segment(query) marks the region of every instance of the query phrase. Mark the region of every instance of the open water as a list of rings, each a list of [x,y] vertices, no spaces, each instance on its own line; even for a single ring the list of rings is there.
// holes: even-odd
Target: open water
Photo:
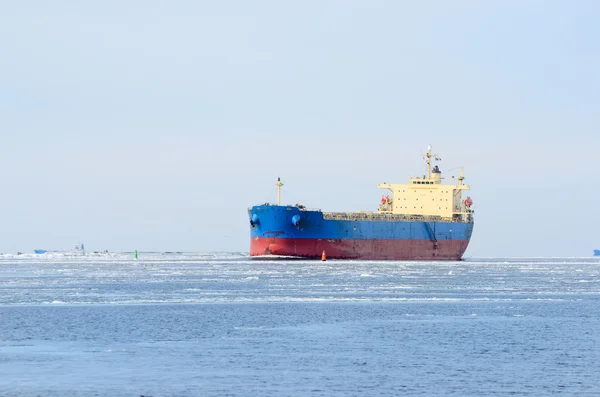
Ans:
[[[469,259],[461,262],[251,261],[243,254],[142,253],[136,262],[130,253],[99,254],[0,255],[0,396],[155,396],[556,396],[600,396],[600,260],[592,258],[548,259]]]

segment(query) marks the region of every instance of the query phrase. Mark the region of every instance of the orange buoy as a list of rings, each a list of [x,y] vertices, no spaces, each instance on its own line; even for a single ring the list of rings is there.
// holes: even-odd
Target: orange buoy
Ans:
[[[326,261],[326,255],[325,250],[323,250],[321,259],[322,261]]]

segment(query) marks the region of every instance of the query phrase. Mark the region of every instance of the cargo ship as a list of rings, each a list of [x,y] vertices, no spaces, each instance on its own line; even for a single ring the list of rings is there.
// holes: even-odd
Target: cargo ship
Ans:
[[[426,175],[409,178],[409,184],[379,184],[378,188],[388,191],[382,197],[376,212],[361,211],[357,212],[325,212],[309,209],[302,205],[281,205],[281,179],[277,180],[277,204],[266,203],[248,208],[250,228],[250,258],[312,259],[416,260],[460,260],[468,246],[473,231],[474,219],[473,200],[468,196],[463,199],[463,191],[471,189],[464,181],[462,166],[458,177],[444,178],[436,162],[441,160],[438,155],[433,154],[430,145],[423,157],[426,164]]]

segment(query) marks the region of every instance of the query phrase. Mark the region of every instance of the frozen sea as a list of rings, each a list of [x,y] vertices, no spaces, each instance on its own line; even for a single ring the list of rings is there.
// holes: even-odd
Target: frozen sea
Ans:
[[[600,396],[600,260],[592,258],[470,258],[460,262],[320,261],[252,261],[243,253],[141,253],[138,261],[131,253],[74,255],[60,254],[0,255],[0,396],[136,396],[556,396]]]

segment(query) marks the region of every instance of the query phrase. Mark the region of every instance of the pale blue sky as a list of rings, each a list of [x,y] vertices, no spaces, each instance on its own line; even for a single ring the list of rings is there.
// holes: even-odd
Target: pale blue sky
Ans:
[[[430,143],[443,158],[442,171],[464,165],[476,212],[475,232],[466,256],[588,256],[600,246],[596,157],[599,147],[600,71],[600,3],[593,1],[300,1],[102,1],[93,2],[53,1],[3,2],[0,6],[0,158],[1,203],[0,252],[30,252],[35,248],[64,249],[81,240],[91,250],[218,251],[248,251],[249,240],[246,207],[275,199],[274,183],[279,175],[284,182],[283,201],[332,211],[375,210],[380,196],[376,183],[404,183],[409,175],[422,174],[421,152]]]

